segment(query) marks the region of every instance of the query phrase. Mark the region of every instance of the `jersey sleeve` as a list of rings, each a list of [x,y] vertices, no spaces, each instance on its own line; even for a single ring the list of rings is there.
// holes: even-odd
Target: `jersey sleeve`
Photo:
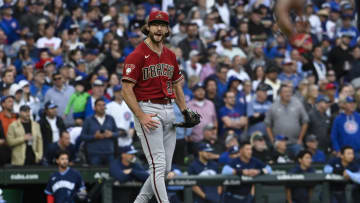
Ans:
[[[172,81],[174,84],[182,80],[183,79],[183,75],[181,74],[180,69],[177,62],[175,54],[172,53],[174,60],[173,59],[174,63],[173,61],[174,65],[174,71],[172,79]]]
[[[46,195],[53,195],[52,186],[53,184],[52,177],[51,177],[47,184],[47,185],[44,192],[45,192]]]
[[[124,65],[123,71],[123,75],[122,80],[129,81],[135,83],[136,83],[140,80],[141,72],[143,64],[143,57],[140,56],[142,55],[136,52],[132,52],[126,59]]]

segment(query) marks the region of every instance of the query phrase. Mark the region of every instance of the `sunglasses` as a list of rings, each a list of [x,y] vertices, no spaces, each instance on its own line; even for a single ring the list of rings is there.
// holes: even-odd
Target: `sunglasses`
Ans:
[[[61,77],[57,77],[57,78],[52,79],[55,81],[57,81],[63,79]]]

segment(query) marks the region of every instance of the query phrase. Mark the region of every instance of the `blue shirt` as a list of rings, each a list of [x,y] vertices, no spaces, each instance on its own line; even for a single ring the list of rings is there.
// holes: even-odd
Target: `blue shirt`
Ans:
[[[214,161],[209,160],[206,164],[202,163],[197,157],[190,165],[188,169],[188,171],[189,175],[210,176],[215,175],[219,173],[219,169],[218,164]],[[219,202],[220,198],[220,197],[217,191],[217,186],[200,186],[201,190],[205,193],[206,197],[206,199],[211,199],[213,203],[214,202]],[[205,201],[201,198],[199,196],[195,195],[195,202],[201,203],[202,202],[208,202],[206,201]]]
[[[355,112],[351,115],[347,115],[344,113],[340,113],[335,119],[332,126],[331,135],[331,139],[334,151],[340,151],[340,150],[343,146],[347,145],[351,146],[354,150],[355,152],[359,152],[360,150],[360,115],[356,112]]]
[[[352,26],[348,28],[342,27],[339,31],[338,36],[340,36],[345,33],[350,34],[352,36],[352,40],[350,42],[350,47],[352,47],[356,46],[358,37],[360,36],[359,30],[356,27]]]
[[[123,164],[120,159],[114,159],[110,164],[110,175],[120,181],[120,183],[124,183],[130,181],[136,181],[145,182],[149,175],[148,173],[140,164],[136,163],[132,163],[128,166],[123,165]],[[123,169],[124,171],[126,169],[131,169],[131,172],[128,174],[123,173]]]
[[[80,192],[80,191],[85,189],[85,185],[79,172],[73,169],[68,167],[63,173],[57,172],[51,175],[49,181],[45,190],[46,195],[51,195],[55,198],[55,203],[74,203],[75,201],[75,197],[76,193]]]
[[[224,106],[220,109],[219,113],[220,123],[219,121],[220,127],[220,134],[223,135],[226,130],[230,129],[231,128],[226,128],[223,123],[222,118],[226,116],[230,118],[232,120],[239,120],[241,116],[245,116],[246,114],[246,109],[240,109],[235,107],[231,109],[230,109],[225,106]],[[239,135],[243,132],[242,131],[241,129],[234,129],[237,135]]]
[[[291,191],[291,196],[293,201],[297,203],[303,203],[310,202],[310,197],[309,193],[311,188],[310,187],[302,186],[296,186],[296,185],[290,187]],[[298,164],[288,172],[291,174],[298,174],[313,173],[316,171],[312,168],[311,167],[305,170],[303,170]]]
[[[37,88],[33,82],[31,85],[30,83],[30,92],[32,96],[39,98],[40,101],[43,102],[44,102],[46,92],[51,88],[51,87],[47,85],[43,85],[40,90],[38,87]]]
[[[11,44],[17,40],[19,39],[19,34],[16,32],[20,29],[18,21],[14,18],[12,18],[9,20],[3,18],[0,23],[0,27],[5,33],[7,37],[9,45],[10,44]]]
[[[58,142],[52,142],[48,147],[46,157],[47,162],[51,165],[51,164],[56,165],[56,159],[57,153],[61,150],[62,150],[59,145]],[[73,161],[75,160],[75,156],[76,150],[75,152],[75,147],[74,145],[70,143],[70,145],[65,149],[69,154],[69,161]]]
[[[282,73],[280,73],[278,77],[278,79],[282,82],[287,81],[291,81],[293,84],[295,89],[296,86],[297,87],[302,78],[296,74],[292,74],[291,76],[287,76],[286,74]]]
[[[318,149],[317,149],[315,153],[312,156],[312,162],[317,163],[325,163],[326,161],[326,156],[324,152]]]
[[[265,114],[270,108],[272,104],[272,102],[267,100],[265,102],[261,103],[259,102],[255,99],[253,99],[247,106],[247,114],[249,117],[254,115],[252,114],[256,113]]]
[[[190,136],[191,132],[192,132],[192,128],[181,128],[177,127],[176,130],[176,139],[185,139],[185,137]],[[179,123],[184,121],[184,119],[182,113],[181,113],[179,108],[176,103],[173,103],[174,110],[176,122]]]
[[[264,163],[257,159],[253,157],[252,157],[249,162],[246,163],[239,158],[233,159],[230,162],[229,166],[237,171],[237,174],[240,175],[242,174],[242,170],[247,169],[257,169],[261,171],[262,173],[262,171],[266,166]],[[251,193],[250,192],[252,184],[242,184],[239,186],[229,186],[227,190],[227,191],[233,193],[231,194],[235,194],[243,196],[246,196]]]

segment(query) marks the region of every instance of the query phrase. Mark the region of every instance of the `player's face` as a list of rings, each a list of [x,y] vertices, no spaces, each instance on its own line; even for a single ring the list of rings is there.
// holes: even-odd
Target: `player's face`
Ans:
[[[155,43],[161,43],[164,39],[167,32],[169,32],[167,24],[163,23],[153,22],[155,23],[151,23],[149,27],[149,36],[152,42]]]
[[[68,155],[64,154],[60,156],[56,161],[56,162],[60,168],[66,169],[68,166],[69,161],[68,159]]]
[[[354,159],[354,151],[351,149],[346,149],[342,155],[341,156],[342,159],[346,161],[345,162],[349,163],[353,161]]]
[[[252,156],[252,149],[251,145],[245,145],[247,146],[243,146],[240,150],[240,152],[241,156],[247,159],[250,159]]]

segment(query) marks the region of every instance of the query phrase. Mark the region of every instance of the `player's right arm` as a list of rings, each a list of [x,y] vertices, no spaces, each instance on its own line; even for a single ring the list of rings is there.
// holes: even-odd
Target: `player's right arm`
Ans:
[[[160,123],[157,121],[152,119],[152,117],[158,116],[155,114],[145,114],[141,109],[137,100],[134,92],[133,89],[135,85],[134,83],[124,80],[123,82],[122,95],[125,101],[128,106],[139,120],[140,123],[143,127],[146,132],[150,132],[151,129],[157,128]]]

